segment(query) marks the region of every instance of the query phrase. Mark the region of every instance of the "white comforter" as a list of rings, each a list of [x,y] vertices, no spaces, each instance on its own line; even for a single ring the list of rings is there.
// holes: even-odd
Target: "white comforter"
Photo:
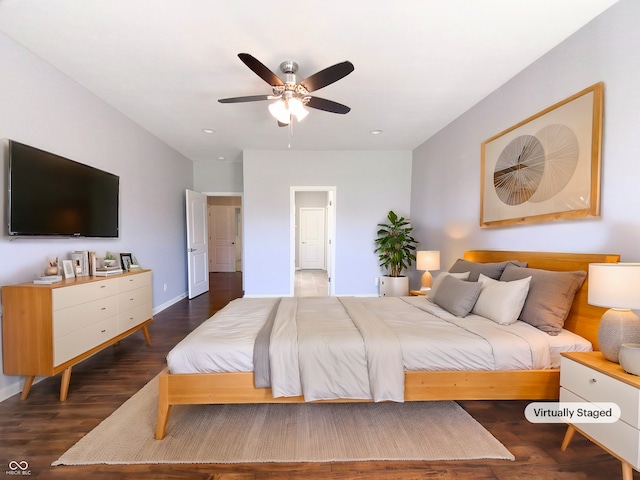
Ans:
[[[269,356],[273,397],[304,395],[306,400],[349,398],[403,401],[404,371],[425,370],[515,370],[555,368],[553,352],[568,350],[591,350],[590,343],[571,333],[553,337],[521,321],[506,327],[474,314],[459,319],[422,297],[343,298],[331,297],[309,297],[305,298],[281,298],[270,337]],[[253,349],[256,336],[276,303],[276,299],[245,298],[233,301],[191,333],[170,352],[167,358],[170,372],[177,373],[232,372],[253,371]],[[570,345],[557,345],[558,337],[570,339]]]

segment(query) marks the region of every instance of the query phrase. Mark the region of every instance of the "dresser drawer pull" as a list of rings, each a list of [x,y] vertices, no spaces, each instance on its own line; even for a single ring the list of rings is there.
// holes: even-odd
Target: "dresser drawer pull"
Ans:
[[[101,285],[100,288],[104,288],[107,286],[105,285]]]
[[[588,381],[593,384],[597,382],[597,379],[593,378],[592,378]]]
[[[101,330],[101,333],[105,333],[107,331],[105,330]]]
[[[104,310],[102,311],[106,310],[106,307],[102,307],[101,310]]]

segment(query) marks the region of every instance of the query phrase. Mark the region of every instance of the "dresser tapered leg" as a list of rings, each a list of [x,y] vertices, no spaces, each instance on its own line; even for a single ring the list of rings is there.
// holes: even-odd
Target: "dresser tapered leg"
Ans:
[[[65,401],[67,398],[70,380],[72,367],[69,367],[63,371],[61,380],[60,395],[60,401]]]
[[[31,387],[35,378],[35,376],[27,376],[26,378],[21,396],[21,400],[25,400],[27,397],[29,393]]]
[[[572,425],[568,425],[568,427],[562,442],[561,447],[561,451],[565,451],[572,439],[576,431],[575,427]]]

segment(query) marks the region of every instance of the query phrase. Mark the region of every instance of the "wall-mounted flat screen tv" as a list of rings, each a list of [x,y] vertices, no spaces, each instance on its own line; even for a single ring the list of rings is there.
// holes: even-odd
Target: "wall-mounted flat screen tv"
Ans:
[[[8,192],[8,234],[12,236],[49,236],[114,238],[119,236],[119,177],[115,175],[9,139]]]

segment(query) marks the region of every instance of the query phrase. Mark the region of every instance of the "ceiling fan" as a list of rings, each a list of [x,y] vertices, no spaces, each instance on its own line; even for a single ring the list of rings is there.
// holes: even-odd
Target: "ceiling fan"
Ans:
[[[237,103],[270,100],[277,100],[269,106],[270,113],[278,120],[278,126],[288,126],[294,117],[300,122],[308,113],[304,106],[338,114],[345,114],[351,111],[349,107],[339,103],[319,97],[311,96],[310,93],[327,86],[343,78],[355,70],[352,63],[348,61],[341,62],[318,72],[298,82],[295,74],[298,69],[298,64],[293,61],[285,61],[280,64],[280,69],[285,76],[283,80],[253,56],[247,53],[241,53],[237,56],[255,73],[272,87],[272,95],[257,95],[219,99],[219,103]]]

